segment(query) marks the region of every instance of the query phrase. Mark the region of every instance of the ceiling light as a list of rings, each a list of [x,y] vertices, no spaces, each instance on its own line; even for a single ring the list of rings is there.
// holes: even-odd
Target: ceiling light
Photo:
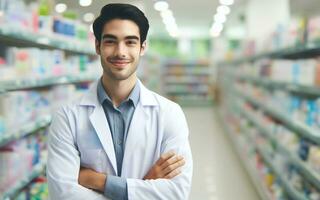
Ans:
[[[173,24],[175,25],[176,23],[174,18],[163,18],[162,20],[164,24],[168,25]]]
[[[171,31],[173,32],[169,32],[169,34],[170,36],[175,38],[179,36],[179,32],[177,31]]]
[[[217,13],[225,15],[228,15],[230,12],[230,8],[228,6],[224,5],[220,5],[219,7],[218,5],[217,12]]]
[[[226,16],[221,14],[217,13],[214,17],[215,22],[223,24],[226,20]]]
[[[62,13],[66,11],[67,7],[67,5],[63,3],[60,3],[56,5],[55,8],[56,12],[58,13]]]
[[[85,7],[90,6],[92,4],[92,0],[79,0],[79,2],[80,6]]]
[[[154,9],[161,12],[162,11],[167,10],[169,7],[168,3],[165,1],[157,1],[154,5]]]
[[[228,6],[232,5],[234,2],[234,0],[219,0],[220,2],[220,4]]]
[[[160,15],[161,15],[162,18],[171,17],[173,17],[173,14],[171,10],[164,10],[166,11],[161,11]]]
[[[211,28],[210,31],[213,32],[221,32],[223,29],[223,25],[218,23],[214,23]]]
[[[86,22],[92,22],[94,19],[94,14],[92,13],[86,13],[85,15],[84,13],[83,20]]]
[[[215,32],[211,31],[210,34],[212,37],[219,37],[221,33],[222,32]]]

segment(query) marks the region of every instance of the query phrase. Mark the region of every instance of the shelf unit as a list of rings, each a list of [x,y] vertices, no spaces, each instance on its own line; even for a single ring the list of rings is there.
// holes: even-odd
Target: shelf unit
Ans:
[[[218,111],[218,118],[223,126],[223,127],[233,144],[238,154],[241,159],[244,166],[258,192],[260,196],[263,200],[268,200],[273,198],[267,188],[262,184],[260,180],[256,169],[251,165],[249,160],[248,160],[247,156],[242,153],[244,148],[240,144],[235,137],[237,135],[232,133],[229,127],[231,126],[226,123],[223,116],[222,111]],[[289,182],[279,171],[274,165],[270,156],[264,149],[257,145],[253,143],[253,147],[262,157],[265,163],[269,166],[271,170],[280,181],[284,187],[286,194],[295,200],[309,200],[294,189]],[[247,115],[244,117],[248,117],[248,114],[241,110],[242,109],[237,109],[241,115]],[[246,131],[242,126],[239,130],[243,133]],[[267,134],[264,131],[263,134]],[[250,121],[250,119],[246,118]],[[240,106],[235,106],[238,107]]]
[[[24,126],[23,124],[18,130],[10,132],[11,133],[4,133],[2,137],[0,137],[0,147],[2,147],[11,142],[24,137],[32,134],[37,132],[39,130],[45,128],[50,124],[51,120],[51,116],[50,115],[46,115],[44,116],[40,116],[36,119],[31,122],[27,123],[26,122]]]
[[[303,85],[286,82],[275,81],[269,78],[261,77],[255,77],[242,73],[237,74],[233,72],[236,66],[245,64],[250,65],[261,59],[301,59],[312,58],[320,55],[320,42],[315,42],[284,49],[263,53],[245,58],[229,61],[217,63],[218,67],[218,85],[220,85],[222,102],[220,108],[226,111],[226,107],[237,104],[238,101],[247,103],[277,121],[297,135],[298,138],[303,138],[315,145],[320,146],[320,136],[319,131],[306,125],[304,122],[293,119],[292,117],[274,108],[272,104],[269,104],[257,99],[246,91],[237,89],[236,85],[240,82],[258,86],[262,89],[286,91],[306,98],[320,98],[320,88],[316,86]],[[276,153],[280,153],[286,156],[291,164],[295,166],[297,170],[304,180],[316,188],[320,193],[320,175],[304,161],[292,152],[291,152],[273,136],[271,130],[263,126],[262,122],[259,122],[255,116],[249,113],[243,107],[238,105],[236,110],[246,119],[257,128],[258,131],[269,141],[276,146]],[[253,142],[251,145],[258,151],[267,164],[280,180],[282,187],[289,194],[292,199],[308,199],[294,190],[273,163],[273,157]],[[228,115],[235,115],[234,110],[228,110]]]
[[[255,77],[248,76],[242,75],[238,75],[240,76],[235,76],[234,78],[239,80],[242,81],[260,86],[265,88],[272,89],[285,90],[294,93],[309,96],[320,96],[320,87],[313,86],[309,86],[298,84],[281,82],[272,80],[267,78]]]
[[[288,157],[292,164],[294,164],[299,170],[306,178],[307,180],[320,190],[320,176],[306,164],[300,159],[296,156],[294,155],[275,139],[269,129],[268,129],[259,123],[253,115],[245,111],[238,106],[240,113],[258,129],[260,133],[264,135],[271,143],[276,144],[277,150],[288,156]]]
[[[32,171],[24,177],[15,185],[3,194],[2,199],[5,200],[13,200],[16,195],[24,188],[28,186],[33,180],[43,174],[45,174],[44,173],[46,166],[45,162],[41,162],[33,167]]]
[[[192,61],[188,62],[176,61],[170,61],[165,64],[164,68],[163,77],[163,92],[171,99],[183,105],[212,105],[212,97],[210,93],[210,65],[208,61]]]
[[[248,95],[245,94],[240,92],[237,92],[237,94],[247,101],[251,103],[253,105],[260,108],[263,111],[275,119],[279,120],[281,122],[296,133],[301,137],[305,138],[317,144],[318,145],[320,145],[320,136],[318,136],[317,131],[298,121],[296,121],[284,114],[274,109],[270,106],[266,105],[265,104],[254,99]]]
[[[32,79],[20,80],[4,81],[0,81],[0,91],[2,91],[2,93],[10,91],[19,90],[33,89],[37,88],[55,86],[53,85],[69,84],[85,82],[91,82],[97,79],[97,77],[90,76],[84,75],[81,75],[77,76],[64,76],[47,78],[39,79]]]
[[[279,171],[275,166],[272,161],[272,159],[269,153],[257,144],[254,144],[253,146],[254,148],[262,158],[267,165],[279,180],[284,187],[286,194],[292,198],[292,199],[299,200],[309,200],[306,198],[294,189],[289,182]],[[242,127],[240,129],[242,133],[245,133],[246,130]],[[250,141],[253,142],[254,140],[250,138]],[[268,198],[271,199],[273,198]]]
[[[54,35],[50,36],[38,33],[31,32],[27,32],[20,29],[14,29],[11,27],[2,26],[0,29],[0,41],[1,41],[9,45],[18,46],[30,46],[49,49],[60,49],[72,53],[92,55],[96,55],[94,45],[92,45],[92,48],[88,48],[88,43],[85,41],[81,41],[75,40],[71,38],[62,38]]]
[[[87,41],[82,41],[72,38],[65,37],[52,34],[53,35],[48,35],[37,33],[27,31],[10,27],[4,25],[0,27],[0,42],[5,46],[28,47],[33,47],[43,49],[61,49],[69,54],[86,55],[93,59],[96,55],[93,42],[91,48]],[[52,86],[64,84],[76,84],[93,82],[99,78],[84,73],[79,75],[72,75],[49,77],[38,79],[11,80],[7,81],[0,81],[0,95],[5,95],[12,91],[33,89],[34,90],[43,89],[50,90]],[[0,137],[0,146],[1,148],[14,141],[27,137],[42,133],[41,129],[46,129],[50,124],[52,116],[50,115],[42,115],[31,121],[24,124],[16,129],[9,127]],[[2,194],[0,194],[0,199],[7,200],[13,199],[36,178],[44,173],[46,166],[45,158],[41,156],[41,162],[35,165],[30,173],[25,175],[21,180],[17,180],[17,183]]]
[[[300,44],[290,47],[269,52],[265,52],[247,57],[243,58],[234,59],[229,61],[222,61],[217,64],[220,66],[235,66],[244,63],[253,62],[262,59],[266,58],[279,59],[301,59],[312,58],[320,55],[320,43],[319,41],[315,41],[313,42],[309,42],[305,44]]]
[[[303,196],[293,189],[287,180],[283,176],[279,171],[274,165],[272,161],[272,159],[263,149],[258,146],[256,146],[256,149],[262,157],[263,159],[266,163],[271,169],[279,179],[286,192],[292,199],[299,200],[309,200]]]
[[[250,162],[246,155],[243,153],[243,149],[239,143],[234,137],[234,135],[224,119],[221,109],[217,113],[219,121],[222,126],[224,130],[227,134],[229,138],[232,142],[240,159],[242,162],[242,164],[246,170],[246,171],[251,179],[258,192],[261,199],[264,200],[268,200],[272,199],[271,195],[267,188],[263,185],[259,179],[258,173],[254,166],[253,166],[252,162]]]

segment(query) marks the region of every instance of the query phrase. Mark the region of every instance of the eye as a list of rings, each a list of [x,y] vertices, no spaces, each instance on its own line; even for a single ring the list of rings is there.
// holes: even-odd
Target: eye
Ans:
[[[135,40],[128,40],[127,43],[128,45],[133,46],[137,44],[137,41]]]
[[[104,40],[104,43],[107,44],[114,44],[116,42],[113,40]]]

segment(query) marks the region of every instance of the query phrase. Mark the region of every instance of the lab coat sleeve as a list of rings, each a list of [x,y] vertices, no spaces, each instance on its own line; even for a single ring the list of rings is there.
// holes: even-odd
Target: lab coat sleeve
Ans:
[[[188,128],[185,117],[181,108],[176,104],[172,104],[174,105],[169,106],[164,116],[164,138],[162,142],[161,154],[172,150],[185,158],[186,164],[182,168],[182,173],[174,178],[172,179],[141,180],[135,179],[127,179],[128,191],[128,200],[147,200],[151,199],[176,200],[186,200],[188,199],[191,186],[193,166],[192,156],[188,138],[189,133]]]
[[[49,200],[60,200],[64,199],[71,200],[107,200],[104,196],[92,190],[86,188],[78,184],[78,177],[80,165],[80,156],[75,144],[75,139],[73,133],[72,135],[71,126],[68,120],[66,109],[60,109],[54,116],[49,130],[48,147],[47,175],[49,191]]]

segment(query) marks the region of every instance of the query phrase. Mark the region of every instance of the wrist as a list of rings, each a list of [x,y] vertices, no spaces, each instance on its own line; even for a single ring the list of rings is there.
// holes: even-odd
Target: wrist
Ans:
[[[105,185],[107,177],[105,174],[100,173],[96,173],[96,175],[91,178],[91,185],[92,189],[102,192],[104,192],[105,188]]]

